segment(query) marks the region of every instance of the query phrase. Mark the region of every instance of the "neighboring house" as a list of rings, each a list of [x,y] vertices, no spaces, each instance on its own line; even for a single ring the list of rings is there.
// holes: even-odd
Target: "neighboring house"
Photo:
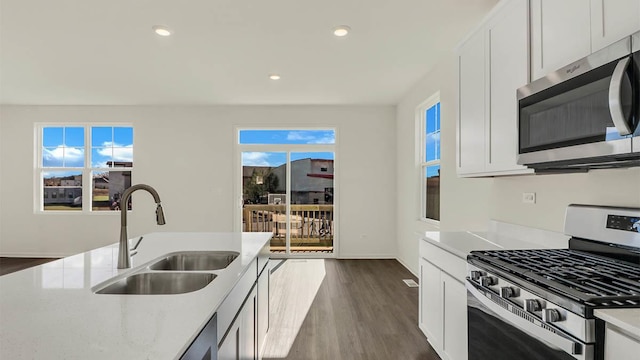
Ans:
[[[60,186],[49,186],[44,188],[44,192],[43,196],[45,205],[51,205],[55,204],[66,205],[74,205],[74,199],[82,195],[82,187]]]
[[[291,161],[291,204],[333,204],[334,179],[334,161],[326,159],[315,159],[308,158]],[[280,180],[279,185],[278,192],[286,193],[286,164],[273,169],[273,173],[277,175]]]

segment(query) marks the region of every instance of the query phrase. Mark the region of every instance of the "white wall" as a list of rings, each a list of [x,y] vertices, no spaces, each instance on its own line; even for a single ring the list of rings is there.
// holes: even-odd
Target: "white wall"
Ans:
[[[418,233],[439,228],[419,220],[421,201],[421,170],[419,158],[420,139],[418,135],[420,131],[419,121],[416,120],[416,108],[436,92],[440,90],[441,112],[441,196],[440,200],[441,212],[440,230],[449,231],[464,229],[482,230],[486,228],[489,217],[489,196],[493,179],[479,179],[457,178],[455,164],[456,152],[456,138],[455,127],[457,102],[455,85],[456,71],[456,58],[451,52],[424,78],[407,94],[399,104],[397,110],[397,155],[398,210],[397,217],[398,259],[414,273],[418,272]]]
[[[55,256],[72,254],[116,242],[119,234],[119,214],[33,214],[34,122],[132,122],[134,127],[134,183],[147,183],[158,189],[167,218],[167,226],[155,226],[154,207],[151,195],[135,193],[136,208],[129,216],[129,237],[156,231],[232,231],[236,203],[234,193],[234,146],[236,126],[336,127],[339,137],[336,172],[339,213],[339,256],[344,257],[395,257],[396,251],[394,210],[396,206],[394,164],[395,158],[395,108],[391,106],[252,106],[207,107],[47,106],[3,106],[0,110],[0,196],[2,203],[0,210],[0,253],[4,255]]]
[[[419,212],[420,197],[419,166],[417,154],[417,125],[415,119],[415,110],[418,105],[437,91],[441,90],[441,119],[442,123],[441,138],[441,216],[440,231],[483,230],[487,228],[488,220],[492,219],[552,231],[563,232],[564,214],[567,204],[574,203],[640,207],[640,168],[605,170],[593,170],[588,173],[555,175],[534,175],[488,178],[457,178],[456,173],[455,155],[456,149],[455,124],[456,120],[456,56],[452,53],[447,56],[404,97],[397,109],[398,203],[398,259],[416,274],[418,270],[418,242],[416,232],[437,229],[417,220]],[[536,192],[538,202],[534,205],[522,203],[522,192]]]

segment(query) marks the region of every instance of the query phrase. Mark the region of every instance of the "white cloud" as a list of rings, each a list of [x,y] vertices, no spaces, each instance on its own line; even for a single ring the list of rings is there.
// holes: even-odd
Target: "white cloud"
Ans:
[[[313,140],[315,137],[308,132],[300,131],[289,131],[287,135],[287,140],[296,141],[302,140],[306,141]]]
[[[113,159],[116,161],[133,162],[133,150],[132,146],[128,146],[126,147],[118,148],[114,148],[113,151]]]
[[[269,154],[264,152],[242,152],[242,166],[270,166],[268,160]]]
[[[116,143],[109,142],[105,142],[101,145],[104,147],[97,150],[97,154],[110,158],[113,156],[113,161],[133,162],[133,145],[128,145],[124,146]],[[113,154],[111,153],[113,149]]]
[[[64,159],[68,163],[72,163],[81,162],[84,158],[84,151],[83,149],[68,147],[59,146],[53,149],[43,149],[43,158],[48,161],[61,161]]]
[[[333,135],[328,135],[321,138],[314,140],[316,141],[308,142],[311,144],[335,144],[335,135],[331,134]]]
[[[335,133],[331,132],[319,132],[323,135],[319,136],[318,132],[314,131],[290,131],[287,135],[287,140],[294,141],[304,141],[308,144],[331,144],[335,143]]]

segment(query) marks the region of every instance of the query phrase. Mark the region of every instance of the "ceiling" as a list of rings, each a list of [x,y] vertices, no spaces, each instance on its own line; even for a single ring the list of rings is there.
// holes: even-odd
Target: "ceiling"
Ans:
[[[220,104],[395,104],[448,51],[475,26],[497,0],[176,0],[0,0],[0,104],[108,105],[177,104],[193,105]],[[153,25],[166,25],[175,32],[171,37],[160,37],[151,30]],[[349,25],[353,31],[344,38],[335,37],[331,30],[338,25]],[[271,73],[280,73],[281,79],[276,81],[268,79]]]

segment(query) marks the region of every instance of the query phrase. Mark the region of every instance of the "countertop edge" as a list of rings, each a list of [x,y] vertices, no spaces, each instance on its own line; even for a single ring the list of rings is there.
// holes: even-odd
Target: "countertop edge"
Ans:
[[[640,342],[640,309],[636,308],[630,308],[626,309],[596,309],[593,314],[598,318],[625,331],[631,336]]]

